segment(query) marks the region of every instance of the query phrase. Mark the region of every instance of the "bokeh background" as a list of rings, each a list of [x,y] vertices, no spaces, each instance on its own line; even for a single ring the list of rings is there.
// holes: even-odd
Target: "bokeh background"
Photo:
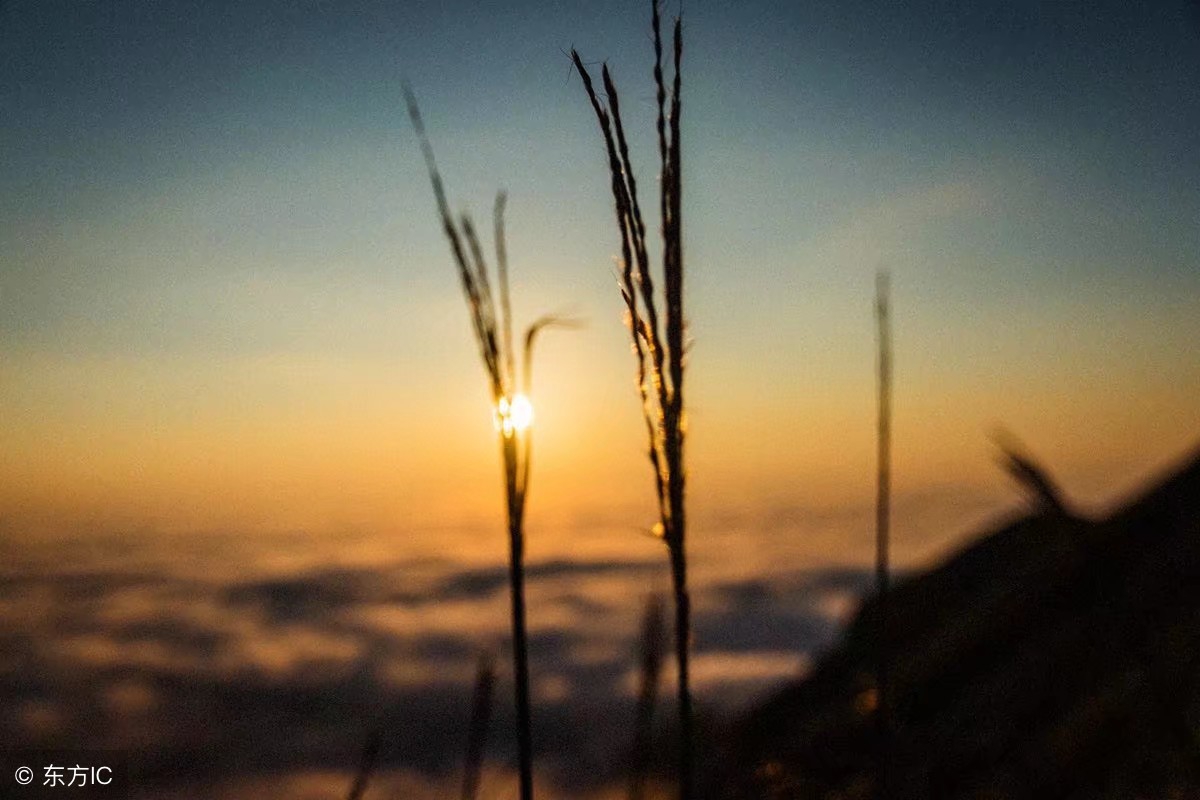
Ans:
[[[517,321],[556,311],[587,320],[583,329],[546,333],[537,353],[535,452],[528,525],[535,677],[546,780],[573,786],[618,767],[624,708],[632,710],[633,639],[645,593],[665,587],[650,478],[613,261],[617,248],[603,149],[568,48],[614,68],[648,208],[656,174],[647,4],[292,2],[145,3],[6,0],[0,6],[0,590],[4,738],[25,743],[79,741],[133,748],[158,780],[187,762],[175,789],[185,796],[339,790],[378,714],[401,714],[404,732],[389,756],[408,781],[454,781],[476,653],[506,640],[501,474],[485,384],[400,87],[406,78],[418,94],[454,207],[475,211],[485,231],[495,189],[509,190],[509,247]],[[926,566],[1015,505],[987,437],[1001,425],[1023,439],[1084,511],[1101,511],[1188,450],[1199,431],[1200,155],[1200,15],[1194,4],[1058,3],[710,3],[685,6],[683,146],[690,358],[688,459],[698,602],[698,697],[725,709],[804,669],[855,605],[872,552],[875,356],[871,299],[876,269],[893,273],[896,351],[894,549],[899,569]],[[511,748],[503,684],[491,743],[500,773]]]

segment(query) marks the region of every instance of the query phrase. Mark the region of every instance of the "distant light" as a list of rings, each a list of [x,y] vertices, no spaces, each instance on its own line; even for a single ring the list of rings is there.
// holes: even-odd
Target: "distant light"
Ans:
[[[526,396],[518,393],[511,398],[503,397],[498,401],[495,417],[495,423],[497,430],[501,431],[506,438],[525,431],[533,424],[534,414],[533,406]]]

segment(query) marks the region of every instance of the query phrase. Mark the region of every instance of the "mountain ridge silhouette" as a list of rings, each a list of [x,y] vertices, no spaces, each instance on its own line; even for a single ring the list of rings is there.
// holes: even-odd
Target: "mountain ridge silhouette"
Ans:
[[[738,725],[724,763],[731,773],[714,779],[722,797],[821,798],[1111,798],[1200,797],[1200,448],[1195,446],[1173,471],[1101,519],[1083,519],[1050,504],[989,532],[927,572],[898,581],[881,606],[877,597],[866,601],[841,638],[805,680],[783,688],[753,708]],[[876,790],[881,738],[874,723],[874,669],[878,656],[881,607],[885,645],[890,653],[890,738],[886,790]]]

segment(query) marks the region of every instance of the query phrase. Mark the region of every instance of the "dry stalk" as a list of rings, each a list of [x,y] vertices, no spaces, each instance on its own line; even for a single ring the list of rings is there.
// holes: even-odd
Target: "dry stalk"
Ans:
[[[664,637],[664,626],[662,602],[658,594],[651,594],[647,600],[640,636],[640,678],[631,755],[629,800],[643,800],[646,795],[646,786],[650,762],[653,731],[653,719],[663,659]]]
[[[520,429],[512,416],[519,396],[513,344],[507,257],[504,242],[504,220],[505,194],[499,193],[493,210],[500,314],[499,320],[483,250],[469,215],[463,214],[457,224],[451,214],[431,147],[414,95],[406,85],[405,94],[409,114],[423,152],[444,233],[448,239],[490,389],[500,443],[504,470],[509,546],[509,564],[520,800],[530,800],[533,796],[532,745],[524,582],[524,518],[530,472],[532,428]],[[557,317],[542,317],[529,327],[525,336],[522,387],[527,398],[531,387],[532,351],[536,335],[547,326],[571,324]]]
[[[878,752],[877,756],[876,797],[889,797],[892,753],[891,696],[891,655],[888,637],[888,596],[890,585],[891,430],[892,357],[889,274],[882,271],[877,274],[875,311],[877,324],[878,368],[876,543],[876,568],[878,608],[876,698],[877,702],[875,715]]]
[[[492,704],[491,699],[496,676],[494,660],[491,654],[484,652],[480,657],[477,667],[475,686],[473,694],[461,794],[462,800],[473,800],[477,797],[482,769],[484,747],[490,721]]]
[[[680,19],[675,21],[673,45],[674,74],[669,93],[662,67],[662,38],[658,0],[652,0],[658,142],[661,175],[660,207],[663,242],[663,318],[662,324],[646,244],[646,232],[620,110],[619,96],[607,65],[602,66],[601,75],[607,104],[599,99],[591,76],[576,51],[571,53],[598,121],[605,147],[621,247],[620,292],[625,305],[636,362],[636,375],[649,442],[648,454],[652,465],[660,519],[657,527],[668,549],[675,608],[675,651],[679,674],[678,692],[680,725],[680,796],[686,800],[694,794],[694,759],[693,719],[689,679],[690,601],[687,582],[684,446],[686,419],[683,392],[685,345],[684,341],[680,134],[682,37]]]

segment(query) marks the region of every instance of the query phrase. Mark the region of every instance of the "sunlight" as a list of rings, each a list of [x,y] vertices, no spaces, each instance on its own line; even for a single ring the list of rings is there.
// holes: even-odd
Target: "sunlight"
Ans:
[[[517,393],[512,398],[502,397],[498,402],[495,415],[495,423],[497,430],[501,431],[506,438],[511,436],[515,433],[522,433],[532,425],[534,414],[533,407],[529,399],[523,394]]]

